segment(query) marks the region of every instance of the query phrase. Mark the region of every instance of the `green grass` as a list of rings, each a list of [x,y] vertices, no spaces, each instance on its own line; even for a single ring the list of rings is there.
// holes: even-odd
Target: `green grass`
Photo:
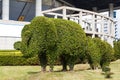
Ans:
[[[80,64],[75,66],[75,70],[73,71],[61,72],[60,69],[61,71],[61,66],[55,66],[54,71],[55,72],[44,72],[46,73],[40,72],[40,66],[0,66],[0,80],[120,80],[120,60],[118,60],[116,61],[111,63],[110,68],[111,66],[111,72],[115,73],[113,74],[111,79],[107,79],[103,78],[106,76],[102,75],[102,74],[101,70],[87,70],[89,67],[89,65],[85,64]],[[48,71],[48,68],[47,69]]]

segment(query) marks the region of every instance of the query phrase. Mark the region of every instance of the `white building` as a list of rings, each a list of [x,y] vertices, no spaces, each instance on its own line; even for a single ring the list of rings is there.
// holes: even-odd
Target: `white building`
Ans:
[[[112,1],[110,3],[109,0],[104,1],[92,0],[87,1],[83,0],[44,0],[0,0],[0,49],[14,49],[13,46],[14,42],[21,40],[21,31],[23,27],[25,24],[29,24],[29,21],[36,16],[44,16],[58,18],[68,19],[76,22],[82,26],[86,33],[86,35],[89,35],[93,37],[99,37],[103,40],[105,40],[112,45],[113,45],[113,41],[115,36],[115,31],[113,17],[113,7],[117,8],[120,6],[116,5],[120,2],[114,2],[114,0],[110,0]],[[110,17],[107,17],[96,12],[104,11],[109,10],[109,13]],[[100,2],[105,2],[107,3],[103,5],[105,6],[100,6],[99,3]],[[93,4],[89,5],[86,4],[88,3],[97,3],[97,5]],[[84,8],[85,9],[80,9],[80,8]],[[87,11],[89,10],[93,10],[91,11]],[[84,10],[87,9],[89,9],[88,10]],[[106,28],[106,32],[105,30]],[[107,6],[108,5],[110,6]],[[70,7],[67,7],[68,6]],[[79,8],[76,8],[77,7]]]

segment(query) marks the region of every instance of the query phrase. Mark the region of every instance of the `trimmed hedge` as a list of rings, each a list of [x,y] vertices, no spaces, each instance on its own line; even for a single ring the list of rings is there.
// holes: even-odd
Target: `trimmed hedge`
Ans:
[[[25,58],[21,52],[17,50],[0,50],[0,66],[16,66],[29,65],[39,65],[39,61],[37,56],[29,58]]]
[[[116,41],[114,41],[114,51],[115,51],[114,55],[116,59],[120,59],[120,40]]]
[[[0,51],[0,56],[23,56],[23,54],[19,51],[15,50],[17,51]]]
[[[39,65],[39,61],[37,57],[27,58],[25,58],[21,56],[0,56],[0,66],[16,66],[29,65]]]
[[[101,57],[100,53],[100,49],[98,48],[96,43],[94,43],[93,39],[91,37],[87,37],[87,43],[86,54],[88,61],[88,62],[90,65],[91,69],[93,69],[93,70],[99,67]]]
[[[98,48],[100,49],[100,56],[101,54],[100,62],[100,66],[103,68],[107,66],[109,66],[110,63],[113,58],[113,55],[114,51],[111,45],[105,41],[100,40],[102,39],[97,38],[93,38],[94,43],[96,43]]]
[[[16,52],[20,50],[0,50],[0,54],[2,52]]]
[[[72,70],[73,70],[74,65],[76,61],[79,57],[79,56],[83,55],[85,51],[84,50],[86,43],[86,36],[84,31],[80,25],[72,21],[61,19],[53,19],[45,17],[35,17],[31,22],[29,25],[25,25],[22,31],[22,39],[21,46],[22,44],[21,50],[23,54],[24,52],[24,56],[29,57],[33,57],[31,56],[37,55],[39,56],[39,60],[41,64],[42,70],[45,71],[47,63],[48,64],[50,65],[50,71],[54,70],[53,69],[53,67],[56,62],[56,60],[60,58],[60,62],[61,62],[63,66],[63,70],[67,70],[67,65],[69,65],[71,71]],[[66,69],[64,67],[65,65]]]

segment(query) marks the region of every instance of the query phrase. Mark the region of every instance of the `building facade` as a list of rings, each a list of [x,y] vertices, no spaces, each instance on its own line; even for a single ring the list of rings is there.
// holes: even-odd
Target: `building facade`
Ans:
[[[0,0],[0,49],[14,49],[13,46],[14,42],[22,40],[21,39],[21,31],[24,26],[24,25],[29,24],[30,21],[36,16],[45,16],[49,17],[58,18],[68,19],[74,21],[79,24],[83,26],[81,27],[85,30],[86,34],[94,38],[95,37],[99,37],[103,40],[105,40],[112,45],[113,45],[114,35],[115,37],[114,25],[114,21],[110,18],[105,16],[98,13],[96,13],[97,9],[96,7],[93,7],[93,11],[90,11],[82,9],[76,8],[75,5],[71,4],[72,3],[67,2],[64,0]],[[111,3],[110,5],[110,15],[112,18],[113,14],[112,13],[113,9],[113,5]]]

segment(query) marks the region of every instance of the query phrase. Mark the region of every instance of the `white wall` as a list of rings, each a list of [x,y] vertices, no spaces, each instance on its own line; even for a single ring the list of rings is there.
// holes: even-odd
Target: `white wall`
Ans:
[[[13,46],[16,41],[21,41],[21,38],[16,37],[18,38],[14,37],[0,37],[0,50],[13,50],[14,48],[14,46]]]
[[[9,24],[5,23],[7,24],[4,24],[0,23],[0,50],[13,49],[14,49],[14,45],[13,47],[14,42],[22,40],[21,39],[21,34],[22,28],[25,26],[23,25]]]
[[[117,22],[117,38],[119,38],[120,40],[120,10],[116,10],[116,19],[115,19]]]
[[[23,25],[19,25],[11,24],[0,24],[0,36],[10,36],[17,37],[21,37],[21,31],[23,27]]]

